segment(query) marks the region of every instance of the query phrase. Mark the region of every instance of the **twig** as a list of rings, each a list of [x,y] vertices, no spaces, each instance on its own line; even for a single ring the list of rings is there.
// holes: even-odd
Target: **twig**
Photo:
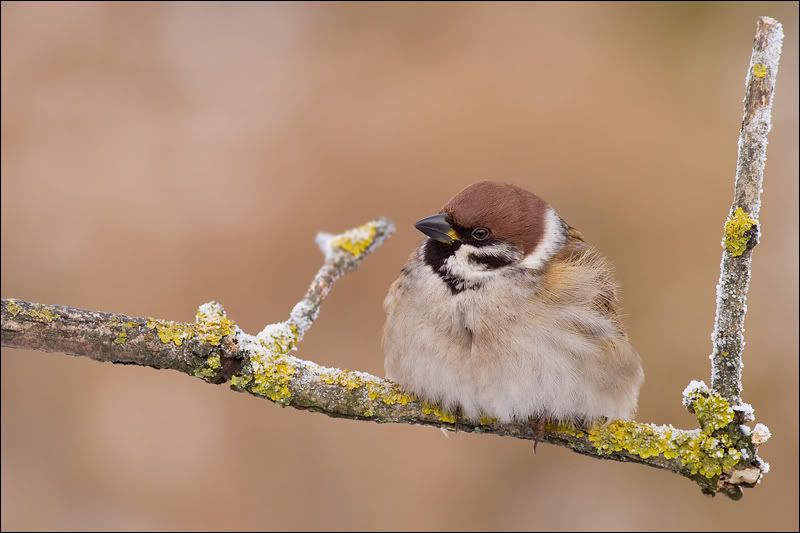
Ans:
[[[324,413],[329,416],[386,423],[407,423],[456,430],[454,415],[411,396],[389,381],[361,372],[326,368],[290,355],[318,315],[320,304],[338,278],[353,269],[394,231],[391,222],[382,218],[338,235],[320,235],[317,241],[326,258],[303,299],[294,307],[287,321],[267,326],[256,336],[244,333],[225,314],[222,306],[213,302],[200,306],[194,324],[95,312],[7,299],[2,299],[2,346],[64,352],[98,360],[177,370],[217,384],[230,380],[231,388],[271,400],[282,405]],[[715,332],[711,391],[701,382],[692,382],[684,392],[684,404],[697,416],[700,427],[691,431],[636,422],[616,421],[585,427],[549,423],[541,440],[598,458],[642,464],[671,471],[696,481],[707,494],[722,492],[733,498],[741,497],[741,488],[755,485],[769,468],[757,455],[757,447],[769,438],[769,431],[760,423],[752,430],[741,423],[751,418],[739,403],[744,299],[750,275],[751,251],[757,239],[758,194],[762,179],[770,111],[782,35],[780,23],[765,17],[759,20],[748,77],[734,203],[726,226]],[[459,420],[457,430],[533,439],[535,429],[529,424],[500,424],[489,418],[476,423]]]

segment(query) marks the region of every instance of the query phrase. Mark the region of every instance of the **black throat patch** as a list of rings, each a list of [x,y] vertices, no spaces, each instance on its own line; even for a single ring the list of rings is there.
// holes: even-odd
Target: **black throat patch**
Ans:
[[[461,245],[460,241],[449,244],[441,243],[432,239],[428,239],[424,246],[424,261],[444,282],[448,287],[453,295],[463,292],[467,288],[464,281],[445,272],[442,268],[446,260],[454,254]]]

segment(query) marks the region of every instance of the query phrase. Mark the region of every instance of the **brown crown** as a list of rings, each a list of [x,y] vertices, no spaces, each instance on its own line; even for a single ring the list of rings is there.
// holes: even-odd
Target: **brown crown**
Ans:
[[[495,238],[514,244],[526,255],[535,249],[542,238],[544,230],[544,218],[548,204],[538,196],[514,185],[489,181],[479,181],[468,186],[447,202],[442,209],[451,219],[454,224],[468,228],[480,226],[490,229]]]

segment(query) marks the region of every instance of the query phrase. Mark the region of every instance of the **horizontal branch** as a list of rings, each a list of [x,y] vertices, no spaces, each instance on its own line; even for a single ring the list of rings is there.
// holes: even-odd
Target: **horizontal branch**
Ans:
[[[285,354],[273,353],[274,361],[268,365],[269,378],[262,382],[263,387],[249,386],[256,378],[249,374],[249,379],[238,374],[251,356],[246,345],[253,341],[230,322],[230,333],[219,339],[205,340],[197,332],[202,321],[184,323],[84,310],[56,305],[46,305],[11,299],[2,299],[2,346],[52,352],[60,352],[106,362],[141,365],[159,369],[171,369],[212,382],[233,378],[231,388],[271,400],[282,405],[323,413],[333,417],[389,423],[406,423],[468,432],[485,433],[531,440],[535,438],[535,427],[529,424],[499,424],[489,418],[478,424],[455,420],[455,416],[423,402],[404,392],[393,382],[362,372],[329,368]],[[601,453],[583,428],[548,424],[540,441],[567,447],[582,454],[625,462],[633,462],[686,474],[679,460],[657,456],[645,458],[624,450]],[[212,318],[228,320],[219,306],[214,306],[220,314]],[[684,430],[672,430],[679,434],[689,433]]]

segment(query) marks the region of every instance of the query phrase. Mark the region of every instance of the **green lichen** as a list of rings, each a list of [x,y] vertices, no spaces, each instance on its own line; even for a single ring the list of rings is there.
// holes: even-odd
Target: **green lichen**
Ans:
[[[439,421],[447,423],[456,423],[456,416],[453,414],[442,410],[441,407],[424,402],[422,412],[426,415],[432,415],[436,417]]]
[[[126,343],[127,339],[127,331],[123,330],[124,331],[119,332],[113,342],[115,344],[121,345]]]
[[[14,317],[15,317],[23,311],[23,308],[13,299],[8,299],[6,305],[6,307],[9,313]]]
[[[758,78],[762,78],[766,77],[768,71],[766,65],[758,63],[753,66],[753,72],[754,76]]]
[[[740,256],[747,250],[750,240],[753,235],[753,229],[758,222],[748,214],[739,206],[732,216],[726,221],[724,231],[724,242],[725,248],[732,256],[736,257]]]
[[[335,237],[331,240],[330,244],[333,248],[337,248],[346,252],[355,257],[359,257],[373,244],[376,234],[376,225],[372,221]]]
[[[249,389],[252,393],[268,398],[273,401],[284,405],[288,405],[292,395],[289,386],[293,375],[295,374],[296,370],[287,357],[283,355],[274,354],[264,357],[260,357],[257,365],[258,369],[254,369],[252,375],[253,382]]]

